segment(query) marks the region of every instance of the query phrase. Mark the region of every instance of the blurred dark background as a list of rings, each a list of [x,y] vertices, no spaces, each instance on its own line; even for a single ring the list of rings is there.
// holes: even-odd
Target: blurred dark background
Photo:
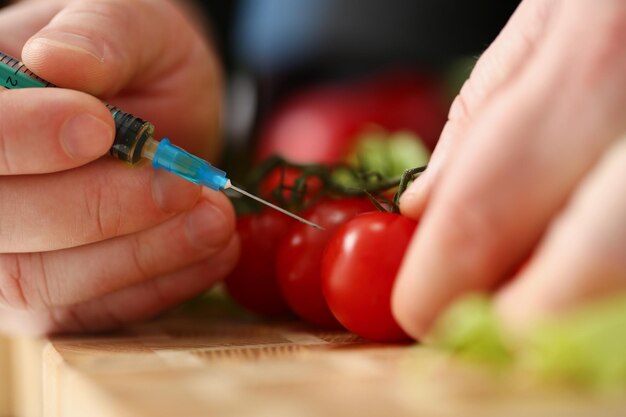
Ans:
[[[205,11],[212,27],[213,37],[228,74],[243,73],[254,76],[263,98],[268,106],[283,95],[306,84],[339,79],[373,72],[390,66],[409,65],[436,72],[444,70],[459,57],[478,56],[496,36],[518,4],[519,0],[246,0],[174,0],[194,2]],[[6,0],[0,0],[0,6],[11,2]]]
[[[240,68],[267,79],[272,78],[286,82],[290,79],[315,80],[348,76],[371,71],[392,65],[412,65],[435,71],[443,69],[460,56],[476,56],[486,48],[506,22],[520,1],[514,0],[251,0],[206,1],[198,2],[207,10],[214,28],[215,40],[228,69]]]
[[[457,88],[458,83],[450,82],[451,77],[462,81],[472,67],[474,61],[497,35],[517,6],[520,0],[225,0],[173,0],[193,3],[209,23],[212,37],[226,72],[225,100],[226,104],[225,134],[235,151],[245,149],[255,135],[260,124],[283,101],[293,93],[320,84],[339,83],[372,75],[389,69],[404,68],[447,78],[447,84]],[[0,0],[0,6],[10,2]]]
[[[213,30],[213,37],[228,73],[227,129],[228,143],[236,148],[245,149],[259,124],[289,95],[311,85],[336,83],[370,75],[391,68],[408,68],[450,78],[450,74],[461,81],[469,72],[475,60],[498,34],[518,5],[517,0],[232,0],[228,1],[197,1],[207,11]],[[448,84],[456,88],[455,81]]]
[[[249,0],[210,1],[198,1],[208,12],[214,27],[218,44],[226,63],[245,65],[257,71],[267,72],[300,70],[306,67],[324,71],[371,68],[395,62],[410,62],[432,67],[439,67],[458,55],[478,54],[492,41],[517,6],[518,0]]]

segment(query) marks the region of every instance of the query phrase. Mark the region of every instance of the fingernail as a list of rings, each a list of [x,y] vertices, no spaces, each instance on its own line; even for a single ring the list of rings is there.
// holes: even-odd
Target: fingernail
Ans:
[[[104,59],[104,46],[103,42],[97,42],[93,39],[83,35],[55,30],[55,31],[44,32],[39,34],[36,38],[32,38],[28,43],[32,45],[34,43],[41,43],[48,46],[70,50],[76,52],[90,55],[102,62]]]
[[[67,154],[74,159],[86,159],[95,158],[104,155],[110,147],[113,141],[113,129],[112,125],[88,113],[82,113],[73,116],[65,122],[61,130],[61,142]]]
[[[227,243],[232,234],[225,214],[214,205],[204,199],[196,205],[188,215],[186,221],[186,227],[190,242],[197,248],[205,248],[219,246]]]
[[[178,213],[190,209],[197,202],[201,192],[201,187],[192,183],[169,172],[159,169],[154,172],[151,184],[153,198],[157,207],[164,212],[169,214]]]

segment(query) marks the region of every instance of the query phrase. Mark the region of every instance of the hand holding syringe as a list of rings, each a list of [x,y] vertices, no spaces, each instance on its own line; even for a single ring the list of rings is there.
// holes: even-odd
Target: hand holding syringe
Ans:
[[[116,125],[111,113],[96,97],[102,97],[135,112],[141,111],[158,125],[158,130],[199,155],[210,157],[219,149],[217,127],[219,123],[221,80],[217,55],[181,1],[104,1],[18,2],[0,9],[1,50],[23,59],[30,69],[61,88],[25,88],[5,91],[5,86],[15,89],[15,67],[2,73],[0,88],[0,332],[25,333],[91,331],[115,328],[127,323],[149,318],[204,291],[226,276],[237,261],[239,247],[233,208],[226,196],[145,164],[130,167],[106,155],[115,141]]]
[[[121,110],[111,105],[107,105],[114,119],[116,128],[115,141],[109,153],[121,160],[134,164],[144,159],[152,160],[152,166],[157,169],[161,168],[197,184],[216,190],[231,189],[251,198],[313,227],[320,229],[321,227],[243,190],[233,185],[224,171],[170,143],[169,139],[165,138],[159,142],[151,136],[155,127],[149,122]],[[54,87],[55,86],[37,76],[29,70],[18,60],[0,52],[0,80],[4,80],[4,87],[9,89]]]

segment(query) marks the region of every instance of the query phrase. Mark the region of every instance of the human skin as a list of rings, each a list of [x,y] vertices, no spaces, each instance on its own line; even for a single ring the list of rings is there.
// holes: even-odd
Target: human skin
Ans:
[[[238,242],[234,232],[234,211],[224,194],[207,190],[149,166],[130,167],[107,155],[114,138],[114,120],[100,98],[156,124],[155,138],[170,137],[175,143],[208,159],[218,156],[221,83],[220,67],[206,36],[180,2],[164,0],[30,0],[0,10],[0,50],[21,60],[35,73],[62,88],[0,90],[0,332],[43,333],[102,330],[150,317],[203,291],[230,272],[238,255]]]
[[[406,254],[393,292],[393,313],[404,329],[416,339],[424,338],[435,320],[450,302],[469,291],[492,291],[498,316],[511,332],[522,336],[533,324],[581,305],[626,290],[626,3],[621,0],[524,0],[496,40],[482,56],[450,109],[449,119],[425,175],[416,181],[400,201],[403,214],[420,219],[420,227]]]

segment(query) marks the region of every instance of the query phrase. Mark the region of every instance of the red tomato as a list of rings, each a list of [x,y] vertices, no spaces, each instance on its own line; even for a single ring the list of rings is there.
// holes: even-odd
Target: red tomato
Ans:
[[[286,167],[285,169],[278,168],[270,172],[262,181],[260,187],[260,193],[263,198],[274,200],[274,190],[278,189],[281,185],[281,180],[284,188],[282,192],[282,198],[289,203],[293,192],[289,188],[294,186],[297,179],[302,175],[301,171],[295,168]],[[306,192],[305,202],[310,200],[310,198],[318,193],[322,187],[322,183],[318,177],[308,177],[305,182],[307,187]]]
[[[346,198],[334,200],[324,200],[318,203],[303,213],[303,217],[325,228],[323,231],[311,227],[302,223],[297,223],[292,226],[279,245],[276,261],[278,282],[284,296],[292,310],[303,319],[317,326],[328,328],[339,328],[340,326],[328,308],[322,292],[320,270],[322,255],[327,242],[334,232],[339,226],[359,213],[375,210],[375,206],[366,198]]]
[[[245,308],[260,315],[269,316],[278,316],[288,313],[290,310],[281,293],[276,278],[274,258],[278,241],[283,236],[294,221],[285,215],[270,209],[267,209],[258,214],[241,216],[237,220],[237,231],[241,241],[240,258],[235,268],[225,280],[225,286],[232,298]]]
[[[322,262],[322,288],[328,305],[339,322],[349,330],[363,337],[376,341],[390,342],[406,340],[410,337],[399,327],[392,315],[391,308],[391,292],[401,262],[408,244],[417,226],[417,222],[401,215],[379,212],[358,215],[339,228],[327,245]]]
[[[351,148],[355,137],[373,124],[378,125],[390,131],[408,130],[418,134],[427,146],[433,149],[447,117],[447,104],[444,99],[445,95],[439,83],[424,74],[413,71],[395,71],[353,83],[313,88],[302,91],[287,100],[262,127],[257,157],[260,161],[272,154],[279,154],[294,162],[334,163],[343,160]]]

